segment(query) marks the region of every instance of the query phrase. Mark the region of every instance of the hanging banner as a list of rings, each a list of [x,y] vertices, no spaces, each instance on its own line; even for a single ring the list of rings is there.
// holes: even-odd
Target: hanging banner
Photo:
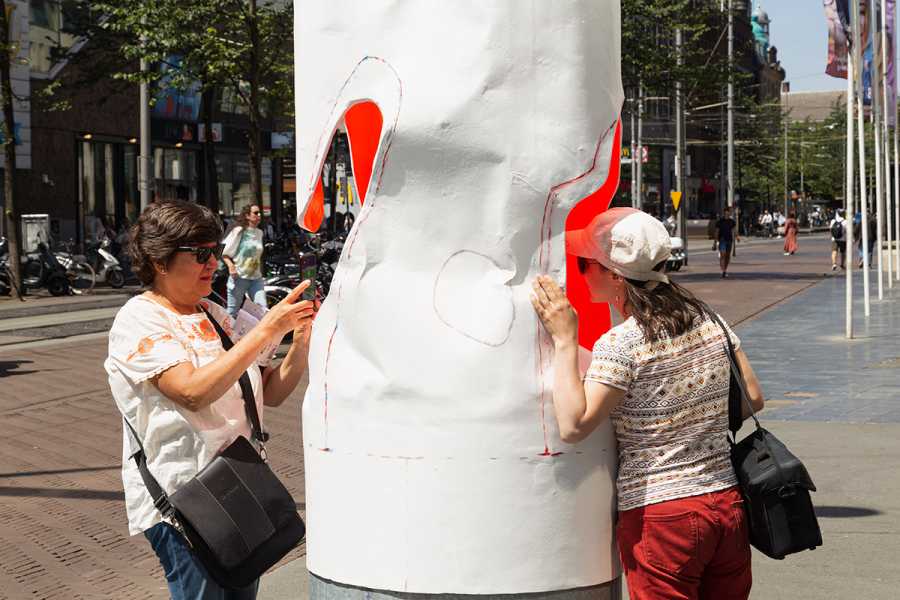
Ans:
[[[850,23],[848,0],[823,0],[827,24],[829,32],[828,59],[825,70],[826,74],[833,77],[847,79]]]
[[[864,105],[871,106],[873,101],[873,78],[876,74],[881,72],[881,60],[880,45],[876,45],[876,38],[880,33],[881,0],[874,0],[874,26],[870,25],[872,21],[869,17],[870,2],[866,1],[861,4],[861,38],[861,43],[863,50],[863,97]]]
[[[896,27],[895,20],[896,0],[886,0],[886,5],[887,21],[886,26],[887,62],[887,72],[886,70],[888,107],[896,107],[897,95],[895,43]],[[896,110],[888,110],[888,120],[891,127],[895,126],[896,122]]]

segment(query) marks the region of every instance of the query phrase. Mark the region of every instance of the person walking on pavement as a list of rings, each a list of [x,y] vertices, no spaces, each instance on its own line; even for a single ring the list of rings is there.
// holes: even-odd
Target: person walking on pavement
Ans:
[[[718,247],[720,266],[722,279],[727,277],[727,271],[732,255],[733,247],[736,237],[736,222],[731,216],[731,207],[725,207],[722,218],[716,223],[716,239]],[[736,241],[740,241],[739,236]]]
[[[211,318],[230,336],[235,325],[224,308],[203,298],[210,293],[222,231],[218,217],[207,208],[184,200],[149,205],[133,228],[129,247],[135,271],[148,291],[129,300],[117,314],[109,334],[109,353],[105,365],[115,404],[142,444],[148,468],[167,494],[171,494],[189,481],[238,436],[252,438],[239,379],[247,372],[261,421],[264,406],[279,406],[296,387],[306,368],[314,307],[311,302],[299,302],[300,294],[311,283],[306,280],[277,305],[248,333],[226,352]],[[259,581],[241,590],[223,590],[207,573],[180,532],[158,511],[133,458],[138,449],[130,437],[130,429],[123,424],[124,436],[122,474],[129,531],[133,535],[143,533],[160,560],[173,600],[254,600]],[[293,340],[284,361],[261,372],[260,367],[268,364],[272,353],[265,350],[293,330]]]
[[[229,270],[229,278],[227,284],[227,309],[232,318],[236,318],[244,299],[245,295],[249,294],[253,302],[263,307],[267,307],[262,270],[263,232],[258,226],[261,220],[261,211],[259,205],[253,204],[244,207],[236,220],[235,225],[224,239],[223,259]]]
[[[564,292],[552,278],[540,275],[533,284],[532,303],[555,347],[553,401],[561,439],[577,445],[609,417],[617,439],[619,463],[617,482],[618,518],[615,537],[632,600],[723,598],[748,599],[752,582],[748,525],[731,460],[727,437],[730,364],[723,329],[712,320],[707,305],[667,278],[663,270],[670,253],[670,240],[662,225],[645,213],[629,208],[613,208],[595,218],[585,229],[567,232],[567,251],[578,256],[578,268],[586,280],[593,302],[608,302],[625,321],[602,336],[594,345],[591,364],[583,378],[579,368],[578,318]],[[755,413],[764,407],[763,395],[756,376],[735,334],[728,329]]]
[[[765,210],[761,218],[761,225],[762,225],[765,237],[772,237],[774,234],[773,217],[769,210]]]
[[[870,268],[874,268],[875,260],[873,253],[875,249],[877,230],[877,223],[876,219],[871,213],[867,213],[867,226],[868,240],[867,238],[868,262]],[[862,250],[863,239],[861,233],[862,230],[861,225],[861,214],[858,214],[854,220],[854,234],[859,255],[858,268],[863,268],[863,264],[865,256]]]
[[[837,270],[839,264],[842,269],[846,268],[846,247],[845,238],[847,225],[841,211],[836,211],[834,217],[829,224],[831,239],[831,249],[832,271]],[[840,255],[840,263],[838,263],[838,255]]]
[[[784,255],[787,256],[795,254],[798,248],[798,233],[799,229],[795,212],[791,210],[785,223],[785,234]]]

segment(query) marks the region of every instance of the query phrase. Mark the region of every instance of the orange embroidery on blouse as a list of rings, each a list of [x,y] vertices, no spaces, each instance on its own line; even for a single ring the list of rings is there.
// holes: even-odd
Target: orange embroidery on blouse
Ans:
[[[203,341],[213,341],[218,339],[218,335],[212,324],[208,320],[204,320],[194,326],[194,330]]]
[[[169,341],[174,339],[170,334],[155,334],[144,338],[139,341],[135,350],[127,357],[126,362],[130,362],[134,358],[139,355],[148,354],[153,348],[156,342]]]

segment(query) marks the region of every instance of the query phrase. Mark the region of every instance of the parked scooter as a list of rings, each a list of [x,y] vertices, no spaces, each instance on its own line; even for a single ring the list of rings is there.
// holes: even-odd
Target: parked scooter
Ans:
[[[96,274],[94,269],[85,255],[74,253],[74,242],[70,240],[69,242],[61,244],[64,249],[59,249],[53,252],[53,255],[61,266],[65,269],[71,292],[78,295],[91,293],[96,282]]]
[[[54,296],[61,296],[70,294],[72,290],[66,268],[59,261],[54,254],[44,242],[39,242],[37,254],[29,254],[23,266],[23,283],[26,288],[39,288],[44,287]]]
[[[93,269],[98,279],[107,283],[113,288],[118,289],[123,287],[126,282],[126,274],[119,261],[110,250],[111,242],[107,237],[98,245],[93,245],[88,248],[86,255],[87,260]]]

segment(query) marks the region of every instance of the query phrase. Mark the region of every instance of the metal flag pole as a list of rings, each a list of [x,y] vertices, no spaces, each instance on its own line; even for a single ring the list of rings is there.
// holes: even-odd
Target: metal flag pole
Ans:
[[[881,45],[877,29],[879,19],[875,0],[869,0],[870,11],[869,28],[872,33],[873,52],[872,71],[870,79],[872,90],[872,117],[874,133],[875,167],[875,203],[876,229],[875,260],[877,260],[877,283],[878,299],[883,301],[883,284],[884,266],[882,258],[883,212],[884,195],[882,160],[881,104],[880,93],[881,82],[876,51],[880,49]]]
[[[643,154],[643,142],[642,138],[643,128],[643,83],[639,81],[638,106],[637,145],[637,154],[631,158],[637,161],[636,173],[637,187],[637,204],[636,208],[643,210],[643,196],[642,192],[643,178],[643,168],[642,164]]]
[[[854,185],[854,159],[853,138],[854,130],[853,121],[855,100],[854,85],[854,52],[848,52],[847,62],[848,66],[847,80],[846,133],[846,173],[845,216],[852,215],[854,211],[853,189]],[[854,263],[852,259],[853,237],[852,219],[845,238],[846,248],[845,257],[850,257],[846,262],[846,277],[845,281],[846,305],[846,338],[853,339],[853,273]]]
[[[884,201],[881,206],[884,210],[885,228],[883,233],[886,237],[887,249],[886,260],[883,245],[879,242],[879,265],[882,272],[886,269],[888,287],[893,289],[893,234],[891,188],[891,167],[889,143],[890,137],[890,125],[888,101],[888,87],[887,74],[888,70],[887,1],[881,0],[881,54],[882,58],[881,81],[881,92],[883,112],[882,125],[884,165]]]
[[[862,240],[861,249],[863,261],[863,285],[864,315],[868,317],[870,313],[870,281],[868,265],[867,198],[867,189],[865,155],[864,104],[864,95],[862,71],[863,71],[860,28],[861,18],[860,11],[861,5],[859,0],[853,0],[852,18],[854,23],[852,27],[854,59],[857,67],[856,81],[857,85],[857,131],[859,154],[859,171],[860,203]],[[854,215],[846,215],[848,219],[848,226],[852,228]],[[845,256],[846,260],[852,261],[852,253]]]
[[[897,247],[894,251],[894,271],[897,281],[900,281],[900,130],[900,112],[896,103],[897,81],[895,66],[894,88],[895,102],[890,108],[893,112],[894,116],[894,196],[893,200],[894,210],[894,235]],[[897,16],[895,8],[894,20],[895,44],[896,46],[897,32],[896,22]]]
[[[635,120],[636,98],[632,97],[629,107],[630,119],[630,149],[631,193],[631,202],[632,208],[637,208],[638,204],[637,197],[637,185],[636,168],[637,144],[635,126]],[[634,91],[632,87],[632,95]]]
[[[733,56],[734,39],[733,30],[733,0],[728,0],[727,4],[728,12],[728,66],[729,70],[728,79],[728,95],[727,99],[728,123],[727,168],[727,206],[733,210],[734,204],[734,97],[733,70],[732,66]]]

